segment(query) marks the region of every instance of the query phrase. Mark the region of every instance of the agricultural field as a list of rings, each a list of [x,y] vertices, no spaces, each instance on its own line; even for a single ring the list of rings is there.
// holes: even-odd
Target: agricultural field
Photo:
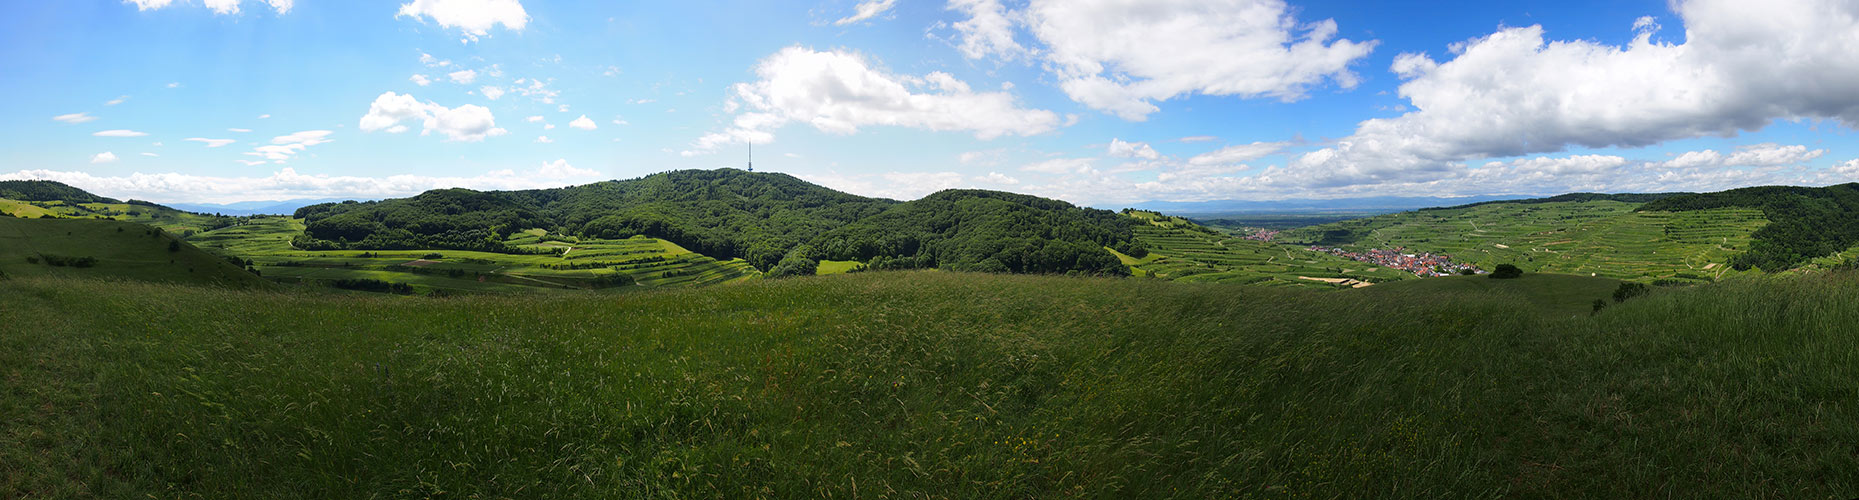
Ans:
[[[1303,248],[1240,238],[1226,232],[1209,229],[1182,218],[1163,216],[1151,212],[1133,211],[1130,215],[1150,223],[1135,228],[1137,240],[1149,250],[1149,255],[1139,258],[1117,253],[1135,275],[1176,281],[1197,282],[1231,282],[1262,285],[1315,287],[1349,287],[1416,278],[1415,274],[1307,250]]]
[[[1633,212],[1640,204],[1614,201],[1590,201],[1530,204],[1498,203],[1465,208],[1422,210],[1288,230],[1277,235],[1277,241],[1299,244],[1317,244],[1354,250],[1402,248],[1448,255],[1486,269],[1508,262],[1530,272],[1577,274],[1641,281],[1706,282],[1744,274],[1728,267],[1729,258],[1749,248],[1752,233],[1768,223],[1759,209],[1717,209],[1681,212]]]
[[[1859,274],[1824,273],[1664,289],[1593,312],[1568,313],[1615,283],[1589,277],[1423,279],[1341,292],[1134,279],[1042,277],[940,272],[873,272],[606,296],[585,294],[478,295],[440,298],[269,292],[35,276],[0,281],[0,498],[1345,498],[1382,493],[1425,498],[1859,498],[1858,364]]]
[[[857,268],[864,264],[857,261],[842,261],[824,260],[819,262],[816,271],[816,275],[820,275],[843,274]]]
[[[650,287],[717,284],[753,279],[761,274],[742,260],[721,261],[697,254],[664,240],[642,237],[620,240],[583,240],[571,237],[552,237],[545,230],[535,229],[514,234],[505,243],[522,249],[544,251],[536,254],[511,254],[450,250],[347,250],[315,251],[296,249],[290,241],[304,229],[300,220],[283,217],[261,217],[236,225],[192,236],[189,241],[211,252],[248,259],[266,277],[284,283],[363,279],[409,284],[418,292],[514,292],[614,287],[629,280],[632,285]]]

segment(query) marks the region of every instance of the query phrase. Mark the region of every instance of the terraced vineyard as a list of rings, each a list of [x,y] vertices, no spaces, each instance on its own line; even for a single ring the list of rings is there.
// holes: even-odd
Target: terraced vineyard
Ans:
[[[311,251],[294,248],[290,240],[304,229],[300,220],[281,217],[270,217],[193,236],[188,241],[211,252],[250,259],[263,276],[285,282],[369,279],[408,284],[421,291],[440,290],[456,292],[508,292],[559,289],[605,288],[630,279],[634,284],[651,287],[713,284],[753,279],[761,274],[743,260],[721,261],[689,251],[665,240],[641,237],[621,240],[580,240],[573,238],[554,238],[539,228],[515,234],[505,242],[523,249],[550,251],[533,255],[525,255],[453,250]]]
[[[1297,247],[1235,237],[1196,225],[1184,219],[1160,216],[1150,212],[1135,211],[1131,215],[1151,223],[1136,228],[1137,240],[1150,250],[1150,254],[1140,259],[1118,254],[1136,275],[1186,282],[1232,282],[1264,285],[1329,287],[1349,286],[1416,278],[1414,274],[1398,270],[1382,268]]]
[[[1463,208],[1414,211],[1288,230],[1280,234],[1277,240],[1297,244],[1322,244],[1350,249],[1395,248],[1446,254],[1486,269],[1502,263],[1512,263],[1527,271],[1589,275],[1636,280],[1712,281],[1740,273],[1728,268],[1728,259],[1749,247],[1752,233],[1768,223],[1761,211],[1750,209],[1718,209],[1687,212],[1633,212],[1640,204],[1610,201],[1526,204],[1500,203]]]

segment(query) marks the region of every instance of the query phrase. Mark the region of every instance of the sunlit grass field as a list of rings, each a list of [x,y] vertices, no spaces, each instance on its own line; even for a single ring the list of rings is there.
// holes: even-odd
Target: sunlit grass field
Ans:
[[[0,498],[211,498],[638,498],[642,497],[1133,498],[1544,497],[1849,498],[1859,494],[1859,276],[1847,274],[1755,279],[1657,291],[1590,315],[1537,306],[1545,283],[1572,301],[1611,282],[1592,280],[1415,281],[1415,288],[1331,291],[1158,281],[911,272],[865,273],[624,294],[571,293],[437,298],[238,290],[42,277],[0,280]]]
[[[1296,243],[1320,243],[1326,231],[1348,229],[1360,235],[1357,243],[1343,246],[1354,249],[1404,247],[1412,250],[1448,254],[1486,269],[1506,262],[1530,271],[1591,275],[1643,281],[1666,280],[1706,282],[1742,274],[1727,267],[1728,259],[1749,248],[1752,233],[1768,223],[1760,209],[1718,209],[1676,213],[1632,211],[1641,204],[1606,201],[1529,204],[1501,203],[1466,208],[1412,211],[1288,230],[1279,239]]]

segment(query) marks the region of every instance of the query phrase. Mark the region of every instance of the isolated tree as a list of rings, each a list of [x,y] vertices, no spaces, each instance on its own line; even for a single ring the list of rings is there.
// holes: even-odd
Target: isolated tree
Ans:
[[[1650,288],[1646,284],[1631,282],[1624,282],[1613,292],[1613,299],[1616,303],[1623,302],[1632,298],[1644,295],[1650,292]]]
[[[1521,277],[1523,273],[1521,269],[1511,264],[1499,264],[1490,275],[1490,278],[1497,279],[1512,279]]]
[[[1474,275],[1478,272],[1475,269],[1467,267],[1469,268],[1463,268],[1458,272],[1462,275],[1469,276]]]

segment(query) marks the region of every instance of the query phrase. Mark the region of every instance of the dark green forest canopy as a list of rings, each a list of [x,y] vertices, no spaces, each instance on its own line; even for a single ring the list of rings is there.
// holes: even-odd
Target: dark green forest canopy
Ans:
[[[1495,200],[1448,207],[1423,208],[1419,210],[1448,210],[1468,208],[1497,204],[1540,204],[1566,202],[1613,201],[1628,203],[1644,203],[1692,193],[1629,193],[1615,194],[1593,193],[1570,193],[1551,197],[1517,200]]]
[[[295,215],[305,219],[307,236],[342,248],[375,249],[437,248],[508,251],[501,242],[509,234],[529,228],[545,228],[554,232],[597,238],[623,238],[640,234],[663,239],[716,258],[744,258],[760,269],[768,269],[793,247],[818,234],[878,212],[896,202],[841,193],[782,174],[756,174],[733,169],[672,171],[640,178],[560,188],[501,192],[480,192],[461,189],[435,190],[410,198],[360,203],[350,202],[315,205],[298,210]]]
[[[1859,243],[1859,182],[1819,188],[1780,186],[1752,187],[1713,193],[1679,195],[1654,201],[1638,208],[1642,211],[1689,211],[1731,207],[1762,209],[1770,223],[1753,234],[1754,242],[1748,251],[1732,259],[1731,264],[1739,269],[1757,268],[1771,272],[1789,269],[1811,259],[1833,254]]]
[[[0,199],[8,199],[24,201],[61,201],[69,203],[122,203],[114,199],[97,196],[80,189],[55,181],[22,180],[18,181],[0,181]]]
[[[1110,275],[1128,275],[1128,269],[1104,247],[1140,256],[1148,253],[1134,242],[1133,225],[1140,221],[1114,212],[1077,207],[1066,202],[1019,194],[982,190],[945,190],[912,202],[897,205],[883,213],[822,235],[813,246],[823,259],[869,261],[874,268],[937,268],[972,271],[1042,274],[1076,272]]]
[[[591,238],[614,239],[643,235],[667,240],[716,259],[742,258],[759,269],[770,270],[787,257],[790,266],[819,259],[869,261],[877,268],[942,268],[1001,272],[1127,274],[1127,270],[1104,246],[1142,254],[1132,241],[1129,218],[1108,211],[1085,209],[1060,201],[1019,194],[971,190],[948,190],[908,203],[846,194],[785,175],[723,169],[674,171],[640,178],[553,189],[500,192],[439,190],[404,199],[324,204],[301,208],[295,215],[306,220],[306,237],[299,247],[373,249],[441,248],[506,251],[501,241],[512,233],[534,227]]]

